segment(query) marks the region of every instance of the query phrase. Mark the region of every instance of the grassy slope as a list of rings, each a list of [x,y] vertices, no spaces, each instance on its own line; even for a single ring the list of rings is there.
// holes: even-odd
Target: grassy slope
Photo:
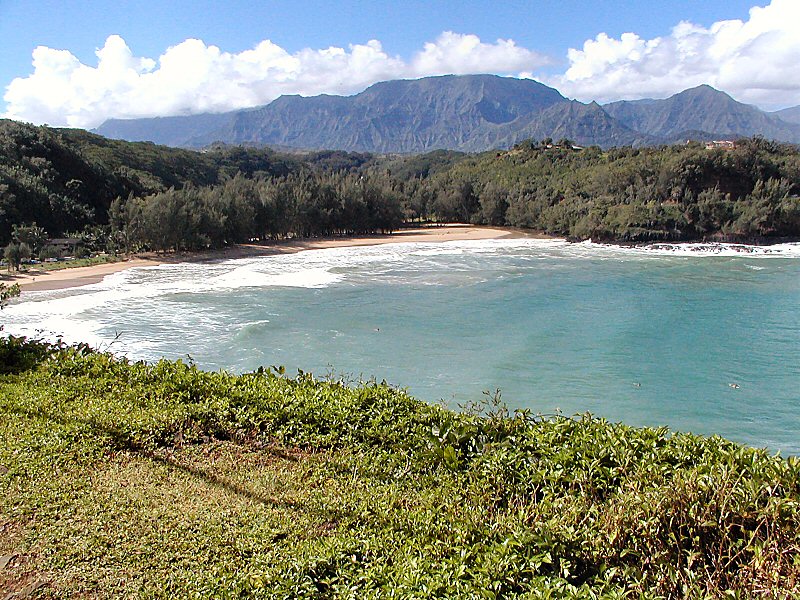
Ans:
[[[663,429],[634,429],[585,418],[544,421],[522,414],[458,415],[417,401],[382,384],[366,384],[353,388],[304,376],[291,380],[268,372],[237,376],[203,372],[182,363],[132,364],[104,355],[70,350],[25,372],[0,377],[0,555],[15,556],[0,572],[0,591],[33,590],[42,597],[399,598],[635,597],[732,596],[793,597],[800,591],[800,460],[784,460],[716,438],[672,435]]]

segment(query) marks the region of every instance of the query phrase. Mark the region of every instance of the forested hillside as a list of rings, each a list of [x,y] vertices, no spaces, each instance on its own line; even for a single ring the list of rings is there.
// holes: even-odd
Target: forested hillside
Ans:
[[[36,224],[50,236],[82,236],[94,251],[198,249],[256,240],[391,231],[408,222],[453,221],[530,228],[577,239],[631,241],[721,239],[766,242],[800,236],[800,151],[797,146],[753,138],[739,140],[733,148],[710,148],[698,143],[642,148],[579,148],[567,139],[522,142],[507,151],[472,154],[444,151],[412,156],[359,154],[336,151],[290,154],[255,148],[215,146],[201,153],[153,145],[109,140],[80,130],[59,130],[4,121],[0,123],[0,244],[16,241],[14,228]]]
[[[748,240],[800,236],[800,152],[797,147],[754,138],[739,141],[734,149],[709,149],[698,143],[635,149],[626,147],[603,151],[599,148],[575,149],[570,143],[521,143],[508,152],[485,154],[468,159],[424,182],[433,200],[429,207],[440,218],[540,229],[550,233],[578,238],[620,241],[690,240],[721,236],[729,239]]]
[[[54,237],[83,232],[101,226],[104,237],[108,238],[109,208],[115,199],[142,198],[172,189],[205,188],[231,180],[235,175],[253,179],[284,177],[302,170],[314,170],[320,173],[358,168],[371,159],[369,155],[323,152],[310,153],[301,158],[294,155],[276,153],[270,150],[219,146],[203,152],[176,149],[144,142],[133,143],[108,139],[85,131],[34,126],[0,119],[0,243],[7,244],[11,239],[14,226],[36,223]]]

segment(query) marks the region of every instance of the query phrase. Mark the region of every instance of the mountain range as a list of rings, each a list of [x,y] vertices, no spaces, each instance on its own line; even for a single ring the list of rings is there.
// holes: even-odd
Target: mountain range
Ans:
[[[474,152],[509,147],[524,139],[567,138],[580,145],[637,146],[695,140],[726,139],[756,135],[785,142],[800,143],[800,106],[772,113],[738,102],[723,92],[704,84],[663,99],[620,101],[604,105],[569,100],[557,90],[534,80],[485,75],[449,75],[411,80],[397,80],[378,83],[353,96],[320,95],[309,97],[288,94],[260,107],[224,113],[107,121],[94,131],[107,137],[135,141],[148,141],[169,146],[200,148],[216,143],[272,146],[277,148],[324,149],[384,153],[417,153],[445,149]]]
[[[793,123],[800,124],[800,106],[794,106],[796,107],[787,108],[773,113],[783,120],[787,122]]]

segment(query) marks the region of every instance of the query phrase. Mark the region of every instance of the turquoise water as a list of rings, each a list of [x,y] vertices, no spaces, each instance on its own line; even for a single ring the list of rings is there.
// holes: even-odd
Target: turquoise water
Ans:
[[[676,430],[718,435],[788,454],[800,454],[800,246],[788,245],[747,253],[725,246],[628,249],[588,244],[523,239],[439,244],[405,244],[326,250],[205,265],[187,264],[130,270],[108,277],[103,283],[68,291],[35,293],[3,312],[6,329],[14,333],[59,332],[69,340],[86,340],[112,349],[136,359],[181,358],[188,356],[203,368],[248,371],[263,365],[284,365],[290,373],[299,368],[321,376],[332,371],[339,376],[384,379],[425,400],[457,406],[498,388],[509,407],[570,414],[585,412],[634,425],[667,425]]]

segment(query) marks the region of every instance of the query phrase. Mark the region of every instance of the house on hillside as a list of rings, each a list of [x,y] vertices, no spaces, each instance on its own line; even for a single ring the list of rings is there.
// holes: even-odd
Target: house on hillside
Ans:
[[[59,256],[67,256],[75,254],[76,249],[81,242],[81,239],[77,238],[53,238],[48,240],[44,247],[47,249],[53,251]]]
[[[709,150],[717,149],[732,150],[736,148],[736,144],[735,141],[729,140],[713,140],[705,143],[705,148]]]

